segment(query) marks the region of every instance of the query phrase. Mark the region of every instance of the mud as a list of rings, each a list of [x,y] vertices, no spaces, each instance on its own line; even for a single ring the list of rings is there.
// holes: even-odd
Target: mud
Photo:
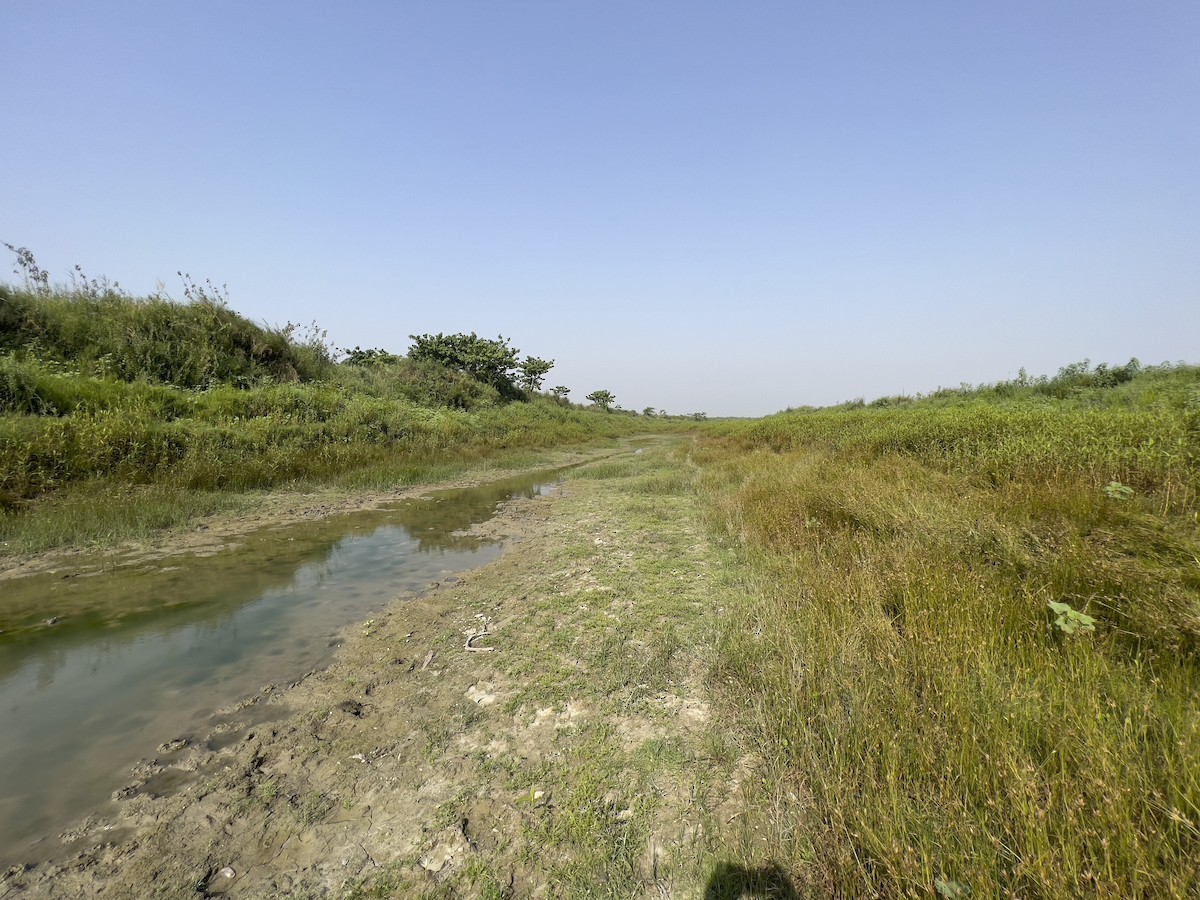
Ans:
[[[83,577],[110,568],[154,564],[175,555],[216,555],[238,544],[240,537],[269,528],[344,514],[385,508],[396,502],[420,497],[434,490],[476,487],[488,482],[520,474],[528,469],[499,469],[473,477],[435,483],[415,485],[388,491],[364,492],[333,488],[310,492],[268,491],[255,496],[252,510],[240,513],[220,513],[196,520],[184,527],[169,529],[152,539],[128,542],[100,551],[88,547],[48,551],[26,556],[0,556],[0,581],[53,572],[63,578]],[[547,460],[546,467],[567,467],[612,454],[610,449],[565,455]]]
[[[0,898],[169,897],[331,897],[406,896],[442,885],[440,896],[567,896],[562,873],[587,862],[591,837],[571,843],[571,830],[601,823],[605,841],[634,856],[619,865],[634,887],[612,895],[691,896],[685,887],[720,841],[720,824],[738,817],[740,784],[748,778],[749,756],[719,757],[699,657],[636,685],[639,676],[616,673],[624,686],[614,693],[538,681],[557,635],[577,645],[588,640],[584,621],[612,621],[617,629],[635,604],[581,554],[586,550],[618,574],[629,571],[639,549],[592,533],[604,523],[560,515],[559,507],[579,486],[569,482],[551,496],[511,502],[483,528],[510,547],[497,562],[402,602],[348,631],[332,665],[286,686],[265,686],[211,734],[185,744],[165,734],[157,756],[134,767],[109,816],[93,816],[59,837],[50,862],[12,867],[0,877]],[[631,762],[669,740],[684,762],[644,775]],[[586,685],[601,654],[580,651],[574,664]],[[592,768],[597,758],[618,761],[613,769]],[[615,673],[595,671],[596,685]],[[562,568],[564,553],[575,557],[571,568]]]
[[[117,793],[120,808],[110,817],[92,817],[54,839],[65,856],[37,866],[11,868],[0,883],[0,896],[90,897],[103,884],[112,896],[186,895],[188,891],[213,894],[288,893],[303,884],[336,891],[378,865],[420,847],[439,804],[451,797],[469,747],[452,739],[437,755],[429,752],[431,722],[461,720],[466,709],[494,704],[496,696],[480,693],[474,655],[455,636],[474,619],[455,602],[466,578],[453,586],[434,590],[345,635],[348,641],[332,665],[281,689],[271,685],[230,714],[230,721],[201,740],[185,746],[165,740],[160,755],[133,767],[129,783]],[[491,530],[512,538],[527,536],[544,520],[547,502],[528,501],[514,505]],[[437,873],[470,847],[461,830],[450,826],[423,858],[423,868]],[[544,729],[514,727],[510,741],[532,755],[540,754],[537,737]],[[486,830],[479,814],[469,828],[482,840],[504,821],[499,812]],[[492,624],[496,638],[503,638],[503,625]]]

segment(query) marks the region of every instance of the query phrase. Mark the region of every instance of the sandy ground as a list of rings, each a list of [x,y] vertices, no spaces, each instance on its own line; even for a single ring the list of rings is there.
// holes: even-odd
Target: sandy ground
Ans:
[[[720,590],[713,554],[694,524],[671,508],[650,506],[641,526],[628,525],[620,484],[572,481],[548,497],[510,502],[485,529],[509,541],[499,561],[421,595],[400,597],[384,615],[351,628],[332,666],[286,686],[270,685],[241,705],[240,718],[203,740],[186,745],[165,737],[157,758],[136,765],[113,818],[90,818],[62,836],[62,855],[54,862],[12,867],[0,877],[0,898],[182,897],[591,896],[599,884],[604,896],[702,896],[717,853],[738,840],[730,828],[744,827],[741,792],[753,762],[716,723],[704,685],[710,614]],[[374,506],[399,494],[311,502],[293,499],[185,541],[219,542],[271,521]]]

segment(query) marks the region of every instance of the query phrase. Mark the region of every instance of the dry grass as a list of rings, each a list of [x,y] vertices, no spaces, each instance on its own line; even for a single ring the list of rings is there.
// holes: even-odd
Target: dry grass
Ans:
[[[696,449],[714,522],[741,545],[756,581],[723,639],[716,679],[736,713],[766,747],[768,800],[775,804],[774,855],[823,896],[930,896],[939,878],[969,885],[976,897],[1182,897],[1200,890],[1200,545],[1197,541],[1195,414],[1191,408],[1095,409],[988,406],[789,414],[702,441]],[[1097,619],[1095,631],[1066,634],[1056,626],[1047,601],[1063,601]],[[1103,485],[1115,479],[1139,485],[1134,497],[1108,496]],[[1179,438],[1169,459],[1154,452],[1149,438],[1165,434]]]

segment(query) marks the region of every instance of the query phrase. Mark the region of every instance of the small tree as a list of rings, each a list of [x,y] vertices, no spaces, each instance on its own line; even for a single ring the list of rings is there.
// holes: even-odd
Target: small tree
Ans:
[[[602,409],[607,412],[615,401],[615,397],[609,390],[597,390],[585,396],[586,398]]]
[[[568,394],[570,393],[570,389],[565,386],[559,385],[551,389],[551,392],[558,401],[565,403]]]
[[[554,367],[554,360],[546,360],[534,357],[528,356],[521,365],[522,381],[527,390],[531,392],[539,390],[546,374]]]
[[[691,418],[697,421],[702,421],[707,418],[707,414],[704,412],[696,412],[691,414]]]
[[[655,407],[649,406],[643,409],[643,416],[650,417],[656,417]]]
[[[342,362],[347,365],[372,366],[395,364],[399,359],[397,356],[379,348],[364,349],[356,345],[353,349],[346,348],[341,351],[346,357]]]
[[[495,340],[481,338],[473,332],[469,334],[437,335],[409,335],[414,342],[408,353],[410,359],[428,359],[465,373],[478,381],[494,386],[504,394],[513,395],[516,391],[513,379],[514,370],[518,368],[518,350],[510,345],[509,340],[501,335]]]

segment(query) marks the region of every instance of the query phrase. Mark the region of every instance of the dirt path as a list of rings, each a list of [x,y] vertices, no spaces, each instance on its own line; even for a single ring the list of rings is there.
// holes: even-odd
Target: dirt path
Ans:
[[[355,627],[333,665],[287,689],[266,691],[255,700],[275,721],[248,730],[236,743],[161,748],[160,758],[142,765],[114,820],[86,822],[75,835],[85,848],[63,863],[10,870],[0,878],[0,897],[440,897],[727,896],[705,891],[725,852],[736,857],[748,841],[741,787],[753,764],[714,716],[705,685],[713,641],[733,577],[724,552],[710,543],[697,517],[687,464],[663,447],[590,464],[550,497],[512,503],[487,528],[514,539],[502,559],[430,594],[399,599],[385,615]]]

